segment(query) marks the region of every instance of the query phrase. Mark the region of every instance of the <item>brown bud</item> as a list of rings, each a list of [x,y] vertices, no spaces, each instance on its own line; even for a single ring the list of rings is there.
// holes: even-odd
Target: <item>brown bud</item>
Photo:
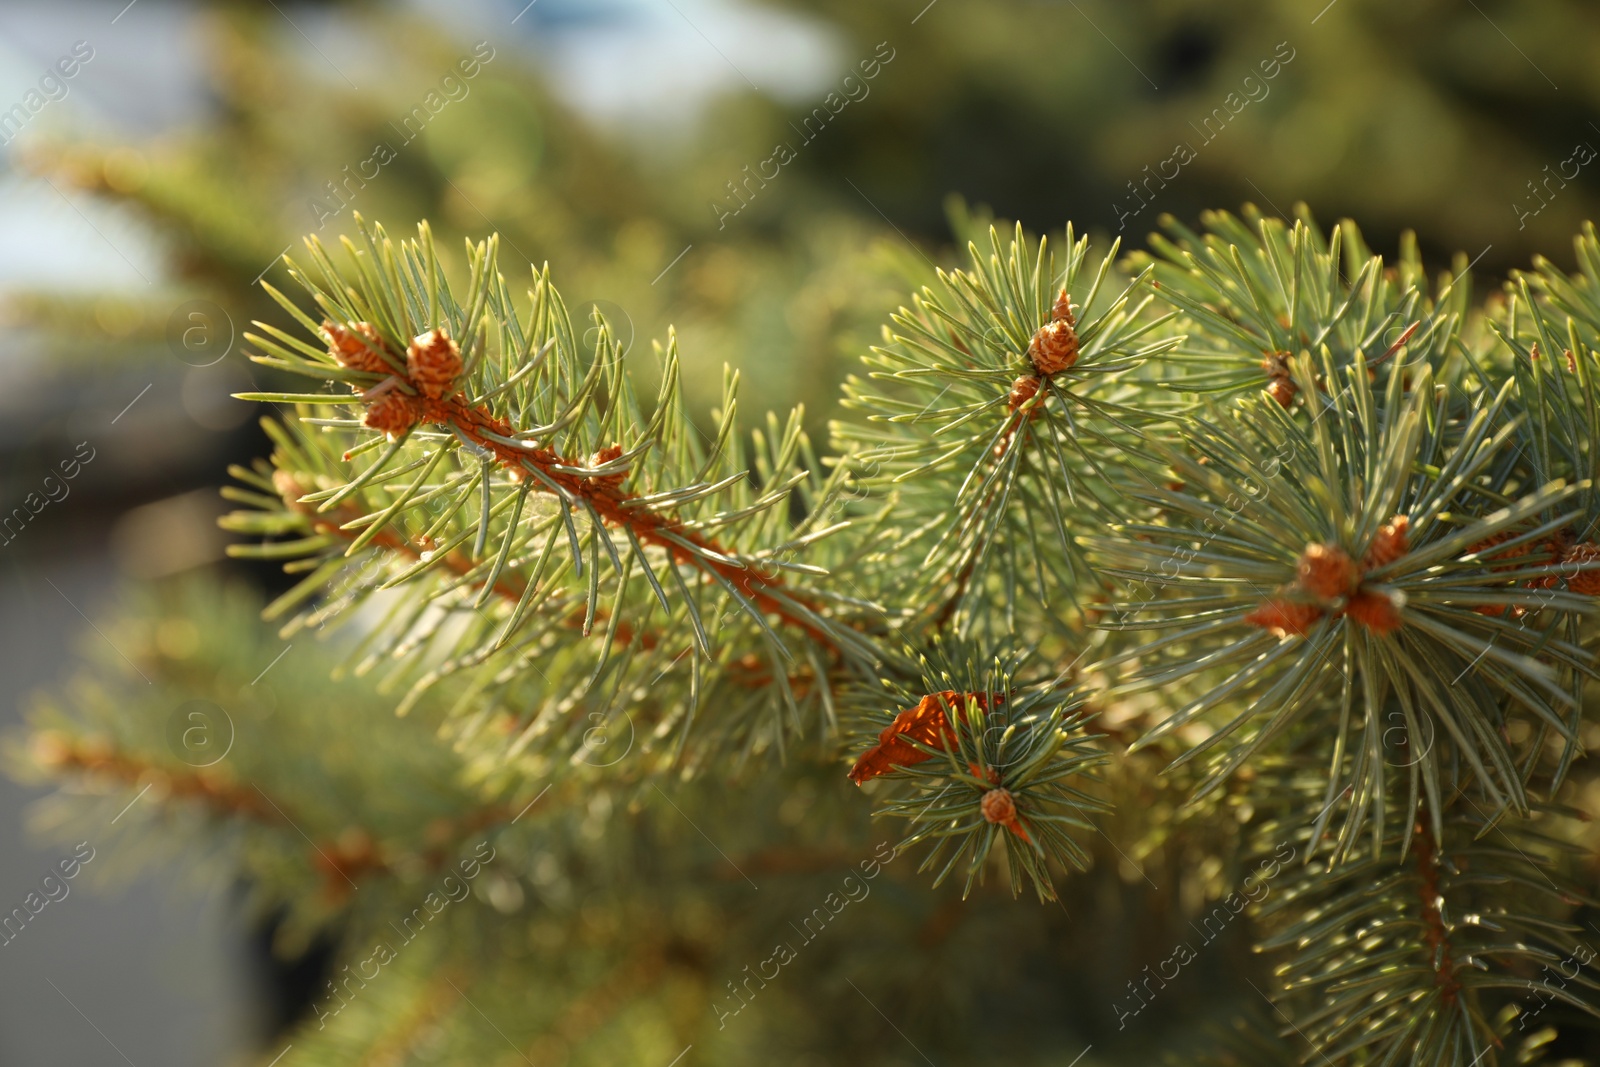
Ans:
[[[415,399],[395,390],[390,390],[381,394],[368,406],[364,421],[365,426],[383,432],[392,437],[397,437],[416,424],[420,416],[420,406]]]
[[[984,793],[980,801],[980,809],[985,819],[990,823],[1006,825],[1016,820],[1016,811],[1012,794],[1005,788],[996,788]]]
[[[459,348],[441,327],[413,338],[407,353],[408,375],[420,394],[431,399],[439,399],[448,393],[463,368]]]
[[[1347,616],[1380,636],[1392,633],[1404,624],[1399,611],[1388,596],[1376,591],[1363,590],[1351,597],[1345,610]]]
[[[1298,386],[1290,379],[1286,377],[1272,380],[1264,391],[1283,408],[1289,408],[1298,392]]]
[[[357,322],[347,327],[326,320],[321,328],[329,341],[329,352],[342,367],[382,374],[393,374],[393,368],[380,354],[386,346],[376,328],[366,322]]]
[[[1397,515],[1391,521],[1380,528],[1367,549],[1363,562],[1366,568],[1373,569],[1383,566],[1405,555],[1409,551],[1408,538],[1409,517],[1405,515]]]
[[[1269,630],[1277,637],[1304,636],[1323,615],[1323,610],[1317,606],[1280,599],[1273,599],[1265,602],[1243,617],[1243,622]]]
[[[1040,380],[1037,376],[1026,375],[1016,379],[1013,384],[1008,397],[1008,409],[1014,412],[1032,400],[1039,390]]]
[[[1072,367],[1077,362],[1079,342],[1072,322],[1067,319],[1051,321],[1036,331],[1028,347],[1028,355],[1038,375],[1049,375]]]
[[[1345,551],[1336,545],[1313,545],[1308,546],[1300,558],[1298,566],[1298,579],[1302,588],[1316,597],[1328,599],[1349,595],[1359,583],[1361,576],[1360,569]]]
[[[1052,308],[1051,322],[1064,322],[1070,326],[1075,326],[1075,319],[1069,295],[1066,289],[1062,289],[1059,294]]]
[[[1289,353],[1282,351],[1265,353],[1261,366],[1269,381],[1265,391],[1286,410],[1290,406],[1298,391],[1298,385],[1293,381],[1288,362]]]

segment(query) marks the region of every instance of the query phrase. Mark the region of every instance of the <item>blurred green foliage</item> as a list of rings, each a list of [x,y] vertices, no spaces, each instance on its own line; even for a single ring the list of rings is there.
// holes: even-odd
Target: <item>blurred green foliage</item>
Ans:
[[[23,781],[74,780],[35,807],[34,825],[57,840],[91,840],[100,855],[89,871],[100,885],[125,885],[137,871],[170,866],[215,892],[238,883],[254,916],[279,916],[274,949],[292,955],[321,937],[337,946],[334,964],[311,988],[295,1030],[258,1050],[263,1067],[293,1041],[283,1064],[459,1063],[536,1064],[668,1063],[692,1042],[697,1064],[914,1064],[919,1046],[944,1063],[1066,1064],[1088,1044],[1096,1049],[1083,1063],[1231,1062],[1221,1050],[1243,1041],[1285,1064],[1289,1046],[1266,1031],[1230,1038],[1223,1020],[1256,1010],[1246,978],[1266,984],[1269,966],[1250,952],[1243,923],[1223,930],[1154,1018],[1122,1026],[1115,1005],[1175,943],[1196,939],[1187,919],[1241,879],[1246,798],[1234,789],[1185,808],[1183,784],[1159,773],[1160,760],[1136,756],[1109,772],[1102,790],[1115,809],[1092,839],[1093,870],[1061,882],[1062,899],[1048,905],[1017,901],[998,878],[963,900],[959,884],[930,891],[916,851],[893,852],[901,827],[869,820],[867,800],[843,782],[842,768],[799,761],[737,779],[619,783],[605,768],[588,768],[545,791],[517,776],[477,774],[468,755],[436,739],[437,715],[393,716],[392,700],[358,681],[330,681],[341,639],[284,644],[257,622],[261,598],[208,572],[132,592],[103,622],[108,639],[87,635],[71,684],[32,700],[31,735],[5,738],[5,765]],[[752,978],[778,943],[795,951],[775,977]],[[149,792],[111,829],[107,822],[144,786]]]
[[[271,6],[208,7],[198,21],[214,107],[208,120],[180,133],[134,142],[33,141],[24,165],[138,207],[156,221],[181,285],[222,303],[241,328],[268,307],[254,280],[303,232],[351,232],[353,211],[400,227],[428,216],[445,239],[500,230],[509,256],[554,264],[563,290],[631,321],[641,362],[670,322],[683,339],[693,403],[714,404],[724,361],[746,371],[745,403],[758,410],[805,401],[813,432],[825,423],[842,363],[873,340],[898,291],[950,242],[946,202],[951,193],[1046,233],[1065,224],[1142,239],[1163,211],[1191,221],[1202,209],[1252,200],[1279,213],[1303,199],[1321,218],[1356,217],[1378,252],[1396,249],[1403,228],[1415,227],[1432,262],[1464,249],[1489,276],[1525,265],[1540,247],[1567,261],[1567,237],[1596,212],[1596,173],[1560,177],[1579,142],[1598,145],[1600,9],[1571,0],[1479,3],[1275,0],[1219,3],[998,0],[980,5],[909,0],[867,5],[839,0],[781,0],[793,12],[832,25],[841,36],[834,92],[861,94],[808,141],[802,123],[827,96],[794,104],[747,91],[719,98],[679,139],[595,130],[556,97],[515,36],[491,43],[493,57],[411,144],[395,128],[472,46],[414,13],[349,4],[342,15],[387,62],[359,91],[306,60],[304,43]],[[53,324],[62,347],[108,360],[157,350],[176,296],[166,291],[153,302],[34,293],[12,297],[25,317]],[[780,143],[795,154],[735,217],[717,210]],[[381,141],[395,154],[331,219],[328,185],[357,173]],[[857,65],[885,52],[894,57],[865,81]]]
[[[818,428],[833,402],[834,362],[862,345],[893,304],[906,263],[921,263],[906,245],[873,247],[883,223],[829,207],[782,215],[777,226],[746,225],[720,232],[692,190],[719,186],[693,166],[670,170],[594,133],[551,95],[525,57],[501,42],[465,88],[408,143],[403,122],[473,48],[409,16],[361,14],[361,29],[394,59],[390,79],[357,92],[339,80],[310,77],[291,53],[302,42],[278,34],[280,15],[267,10],[212,12],[201,23],[216,109],[210,121],[178,134],[140,143],[33,142],[23,164],[86,191],[132,204],[156,223],[182,288],[221,303],[238,328],[275,310],[255,280],[285,281],[276,258],[310,231],[328,238],[354,232],[353,214],[406,227],[419,218],[432,218],[446,253],[461,257],[461,237],[499,231],[512,281],[515,261],[552,264],[577,313],[592,300],[634,340],[633,359],[652,361],[650,342],[675,325],[694,361],[684,369],[694,407],[707,408],[719,398],[723,363],[746,368],[746,400],[759,410],[806,402]],[[52,330],[62,350],[103,362],[159,351],[169,312],[184,298],[165,290],[151,300],[38,292],[13,295],[15,310]]]
[[[1183,0],[938,3],[909,25],[926,0],[865,5],[843,0],[789,0],[788,4],[847,27],[855,53],[888,38],[904,58],[873,86],[872,100],[796,165],[807,178],[853,196],[838,177],[846,173],[905,231],[940,233],[940,198],[953,191],[1042,232],[1057,229],[1070,217],[1082,230],[1115,229],[1129,186],[1187,142],[1196,155],[1127,229],[1140,240],[1164,210],[1190,222],[1203,210],[1250,200],[1281,215],[1303,200],[1323,219],[1354,217],[1378,252],[1393,252],[1404,228],[1416,228],[1430,257],[1493,246],[1478,267],[1491,275],[1524,265],[1539,250],[1570,266],[1569,236],[1596,211],[1600,175],[1584,169],[1574,181],[1553,183],[1543,211],[1527,186],[1559,171],[1579,141],[1600,147],[1600,79],[1592,60],[1600,49],[1600,8],[1573,0],[1332,0]],[[1292,55],[1269,80],[1261,70],[1282,42]],[[1218,107],[1228,110],[1227,125],[1208,139],[1202,122]],[[1518,207],[1538,212],[1519,229]]]

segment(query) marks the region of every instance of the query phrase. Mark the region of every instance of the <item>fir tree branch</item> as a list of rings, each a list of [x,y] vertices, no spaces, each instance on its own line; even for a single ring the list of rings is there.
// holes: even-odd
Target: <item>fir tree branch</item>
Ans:
[[[1317,382],[1302,371],[1300,381],[1323,409],[1311,420],[1256,398],[1197,422],[1188,449],[1167,450],[1182,486],[1128,494],[1164,512],[1164,522],[1121,524],[1090,542],[1107,573],[1162,596],[1117,604],[1099,625],[1118,631],[1166,631],[1109,656],[1093,670],[1141,661],[1127,693],[1202,677],[1212,680],[1140,743],[1151,741],[1221,709],[1227,716],[1179,762],[1228,745],[1203,789],[1210,789],[1301,718],[1322,715],[1364,754],[1349,780],[1330,779],[1327,796],[1354,785],[1358,811],[1381,821],[1387,790],[1405,779],[1413,808],[1424,794],[1434,812],[1466,769],[1490,807],[1528,810],[1521,774],[1498,725],[1517,710],[1576,745],[1576,678],[1595,676],[1586,652],[1559,634],[1598,605],[1574,591],[1517,586],[1514,576],[1550,577],[1549,554],[1526,551],[1503,578],[1481,558],[1493,541],[1539,547],[1575,517],[1561,505],[1586,487],[1552,483],[1494,511],[1471,488],[1510,448],[1514,426],[1501,422],[1510,384],[1459,424],[1437,416],[1452,405],[1448,388],[1435,389],[1431,368],[1396,360],[1382,396],[1362,368],[1339,370],[1325,353],[1322,381],[1345,386],[1323,402]],[[1410,762],[1388,759],[1384,739],[1396,723],[1419,744],[1437,735],[1440,743]],[[1518,622],[1497,617],[1498,604],[1512,607]]]
[[[34,763],[57,780],[81,778],[139,792],[150,787],[156,805],[195,804],[220,824],[244,819],[286,832],[283,839],[298,844],[305,817],[296,818],[294,803],[283,797],[275,798],[256,785],[241,785],[225,771],[174,766],[113,747],[104,738],[80,737],[49,730],[34,734],[31,741]],[[331,839],[306,841],[306,865],[320,873],[327,898],[340,901],[364,879],[437,871],[453,861],[466,843],[483,838],[484,833],[511,822],[518,814],[517,806],[495,802],[450,818],[435,818],[425,827],[419,848],[381,839],[373,829],[350,823]]]
[[[1390,829],[1396,840],[1409,835],[1413,854],[1399,867],[1372,858],[1306,866],[1283,893],[1263,903],[1262,916],[1271,931],[1262,948],[1286,958],[1278,971],[1295,1026],[1313,1046],[1302,1062],[1498,1064],[1504,1044],[1493,1021],[1516,990],[1553,998],[1600,1018],[1600,984],[1578,973],[1574,985],[1555,984],[1543,975],[1549,967],[1572,959],[1578,927],[1564,918],[1584,898],[1560,879],[1548,853],[1564,851],[1546,836],[1521,832],[1514,841],[1469,811],[1440,820],[1420,818],[1401,835],[1400,812]],[[1434,827],[1442,821],[1447,833],[1436,839]]]
[[[322,325],[281,295],[278,301],[326,350],[265,324],[251,338],[265,364],[356,389],[345,401],[334,393],[286,395],[295,402],[352,404],[389,442],[359,473],[345,474],[346,463],[385,440],[369,436],[336,454],[327,446],[360,428],[350,419],[302,419],[302,426],[276,428],[275,472],[245,479],[282,500],[268,507],[247,489],[236,497],[263,510],[234,513],[229,528],[281,538],[292,526],[286,509],[308,521],[307,537],[233,551],[288,560],[309,575],[272,609],[283,612],[333,587],[334,593],[286,627],[323,626],[387,587],[408,587],[357,670],[373,669],[387,654],[394,679],[411,673],[405,710],[442,679],[492,669],[500,692],[525,691],[556,620],[568,620],[581,603],[582,626],[559,646],[596,687],[669,672],[679,660],[676,630],[693,646],[688,723],[705,694],[697,681],[705,664],[717,664],[712,684],[750,676],[748,641],[764,645],[768,679],[813,678],[806,696],[787,683],[763,687],[769,713],[730,726],[765,745],[799,724],[798,700],[827,709],[833,676],[875,667],[885,658],[860,615],[881,609],[825,588],[828,569],[793,558],[833,554],[821,539],[845,526],[817,523],[844,478],[818,479],[797,415],[757,436],[754,471],[741,466],[732,434],[733,381],[713,449],[700,448],[678,398],[675,348],[667,346],[659,398],[648,415],[635,403],[618,347],[601,321],[594,354],[582,357],[548,273],[537,274],[527,313],[518,312],[494,267],[494,241],[470,248],[472,283],[460,304],[440,276],[425,226],[417,242],[397,243],[370,229],[343,273],[314,241],[307,245],[320,278],[295,272],[322,308]],[[404,662],[428,642],[449,644],[446,658],[425,671]],[[818,506],[791,530],[788,504],[799,494]],[[658,604],[665,619],[650,630],[641,625]],[[466,612],[466,627],[442,627],[442,620]],[[585,646],[597,627],[607,639]],[[370,548],[378,560],[355,558]]]
[[[1023,685],[1017,678],[1027,656],[984,663],[972,647],[935,643],[924,656],[919,691],[901,687],[900,703],[911,703],[878,733],[878,743],[862,753],[849,777],[859,785],[883,775],[912,787],[889,800],[878,813],[907,819],[912,825],[900,848],[930,840],[934,845],[918,870],[937,869],[936,886],[962,865],[967,869],[963,897],[970,894],[995,846],[1002,841],[1013,893],[1030,884],[1042,901],[1056,898],[1049,864],[1084,870],[1089,857],[1072,833],[1094,828],[1088,817],[1110,809],[1083,789],[1105,757],[1095,748],[1095,735],[1073,735],[1086,722],[1079,696],[1058,680]]]
[[[1125,377],[1177,343],[1146,310],[1151,301],[1139,276],[1118,284],[1112,274],[1115,246],[1092,268],[1088,241],[1067,230],[1066,266],[1058,272],[1049,244],[1026,237],[1019,228],[1007,238],[991,228],[986,249],[969,246],[970,268],[939,274],[940,290],[926,288],[893,318],[895,327],[865,360],[869,378],[846,380],[843,406],[866,420],[834,423],[834,437],[852,458],[862,492],[894,502],[902,530],[891,551],[894,557],[921,561],[879,598],[909,605],[912,626],[939,628],[954,618],[959,637],[975,626],[1015,627],[1014,606],[1039,607],[1076,597],[1086,561],[1076,539],[1086,527],[1107,515],[1105,468],[1136,463],[1144,454],[1143,433],[1171,404],[1125,405],[1134,394]],[[1010,615],[989,610],[989,591],[1003,587]]]

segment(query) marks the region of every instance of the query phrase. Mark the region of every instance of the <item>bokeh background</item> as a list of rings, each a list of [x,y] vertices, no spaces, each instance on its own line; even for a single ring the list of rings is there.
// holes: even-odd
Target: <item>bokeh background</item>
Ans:
[[[605,0],[417,0],[411,3],[32,2],[0,5],[0,513],[10,513],[69,457],[93,455],[59,494],[0,546],[0,727],[17,724],[35,688],[62,680],[80,648],[108,639],[90,623],[124,585],[211,567],[270,588],[282,577],[225,560],[215,520],[226,465],[267,451],[254,408],[229,396],[262,381],[238,341],[249,320],[276,313],[258,282],[285,283],[278,257],[305,233],[351,233],[356,212],[401,231],[426,216],[448,246],[495,229],[508,268],[550,262],[564,294],[623,323],[641,355],[673,325],[682,345],[691,401],[707,409],[720,398],[724,364],[741,370],[747,411],[803,403],[821,441],[840,378],[898,302],[907,271],[953,262],[952,233],[985,216],[1142,242],[1162,212],[1192,222],[1203,209],[1252,202],[1282,214],[1303,200],[1323,222],[1355,217],[1375,250],[1392,255],[1410,228],[1436,268],[1465,251],[1488,284],[1541,254],[1569,266],[1571,234],[1600,211],[1600,9],[1579,0]],[[143,1063],[210,1064],[257,1051],[299,1010],[321,964],[315,949],[288,963],[265,952],[270,935],[171,869],[111,892],[76,882],[70,911],[0,950],[0,1065],[121,1063],[104,1030]],[[58,854],[28,835],[29,789],[0,782],[0,900],[21,899]],[[445,80],[469,56],[478,72]]]

